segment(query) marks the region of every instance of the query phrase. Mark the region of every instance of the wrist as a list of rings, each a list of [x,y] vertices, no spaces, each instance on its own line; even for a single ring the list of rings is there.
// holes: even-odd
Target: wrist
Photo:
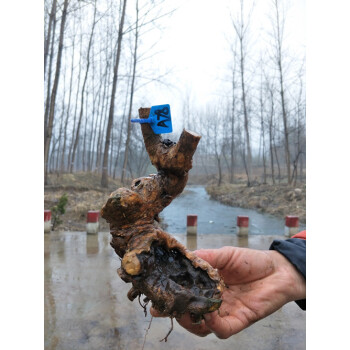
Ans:
[[[292,301],[304,299],[306,298],[306,283],[305,279],[299,271],[295,267],[291,262],[280,253],[271,249],[268,253],[271,257],[273,261],[274,265],[274,272],[276,275],[277,280],[283,293],[288,301]]]

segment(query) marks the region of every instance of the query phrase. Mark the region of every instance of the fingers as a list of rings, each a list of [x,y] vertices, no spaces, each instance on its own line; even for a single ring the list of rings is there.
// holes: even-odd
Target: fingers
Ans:
[[[218,338],[222,339],[226,339],[234,334],[238,333],[240,331],[246,327],[238,320],[232,317],[221,317],[216,310],[215,312],[209,313],[204,315],[205,323],[206,327],[215,334]]]
[[[193,251],[196,255],[204,260],[206,260],[209,264],[215,268],[219,269],[223,269],[233,258],[236,250],[238,248],[230,247],[223,247],[219,249],[204,249]]]
[[[183,315],[179,318],[176,318],[177,322],[183,327],[190,332],[196,335],[203,337],[211,333],[212,333],[205,324],[204,320],[202,320],[200,324],[193,324],[191,319],[189,313]],[[169,315],[162,314],[152,307],[151,306],[150,311],[150,312],[153,317],[169,317]]]
[[[192,333],[198,336],[204,337],[213,332],[206,326],[204,320],[202,320],[200,324],[193,324],[191,319],[189,313],[186,314],[182,315],[182,317],[178,319],[177,320],[178,323],[187,330]]]

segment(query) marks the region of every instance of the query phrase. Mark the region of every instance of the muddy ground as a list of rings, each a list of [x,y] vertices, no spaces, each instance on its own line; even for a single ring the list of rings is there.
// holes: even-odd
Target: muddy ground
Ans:
[[[44,209],[50,209],[55,205],[63,194],[67,194],[68,202],[65,213],[61,218],[63,222],[57,228],[57,230],[71,231],[85,231],[86,227],[86,219],[87,211],[92,210],[100,210],[106,201],[110,193],[121,186],[121,181],[110,179],[108,189],[105,189],[100,186],[100,175],[88,173],[74,173],[76,174],[49,175],[49,185],[45,186],[44,199]],[[221,186],[213,185],[205,186],[208,192],[212,198],[228,205],[245,208],[255,209],[261,212],[265,212],[281,218],[287,215],[294,215],[299,216],[301,222],[306,223],[306,189],[305,184],[301,184],[296,187],[291,187],[284,184],[272,185],[264,185],[262,184],[248,187],[244,184],[222,184]],[[100,220],[100,231],[109,231],[109,226],[102,217]],[[193,185],[193,180],[189,182]]]

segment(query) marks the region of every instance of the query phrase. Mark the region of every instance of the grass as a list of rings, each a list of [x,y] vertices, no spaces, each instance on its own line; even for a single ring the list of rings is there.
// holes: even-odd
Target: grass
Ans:
[[[75,173],[67,173],[59,175],[55,174],[48,174],[48,182],[49,184],[48,189],[51,187],[60,187],[63,189],[68,187],[73,188],[77,190],[88,190],[92,189],[97,190],[104,190],[101,186],[101,174],[88,172],[79,172]],[[109,178],[109,189],[115,189],[122,186],[120,180],[116,179]]]

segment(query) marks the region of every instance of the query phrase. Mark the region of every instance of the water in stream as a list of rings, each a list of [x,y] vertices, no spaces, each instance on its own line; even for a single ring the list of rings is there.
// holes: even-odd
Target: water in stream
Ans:
[[[181,233],[186,232],[186,221],[187,215],[191,214],[198,215],[198,233],[209,234],[207,233],[234,234],[237,232],[236,221],[238,215],[245,216],[249,216],[250,222],[249,226],[250,234],[255,235],[284,235],[284,220],[272,216],[268,214],[264,214],[260,213],[255,210],[232,207],[222,204],[218,201],[210,200],[209,196],[203,186],[187,186],[182,194],[174,200],[169,206],[164,209],[160,215],[166,225],[166,231],[173,233]],[[299,228],[304,229],[304,225]]]

